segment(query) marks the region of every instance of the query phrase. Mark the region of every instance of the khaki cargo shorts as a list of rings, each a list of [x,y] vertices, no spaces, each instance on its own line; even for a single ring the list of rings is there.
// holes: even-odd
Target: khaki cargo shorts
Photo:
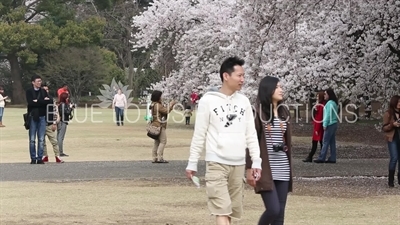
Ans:
[[[206,167],[206,172],[205,176],[206,184],[206,190],[208,198],[208,207],[212,215],[224,215],[232,217],[230,218],[240,219],[243,211],[242,203],[243,203],[244,175],[245,165],[235,166],[226,165],[214,162],[207,162]]]

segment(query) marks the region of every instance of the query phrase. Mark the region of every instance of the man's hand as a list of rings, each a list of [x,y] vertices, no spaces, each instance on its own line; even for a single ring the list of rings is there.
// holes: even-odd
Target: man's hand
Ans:
[[[39,100],[35,99],[34,98],[33,102],[37,102]]]
[[[51,100],[47,97],[45,97],[44,100]]]
[[[53,124],[51,128],[51,129],[53,132],[57,129],[57,125],[55,124]]]
[[[395,127],[400,127],[400,123],[396,121],[393,123],[394,128]]]
[[[326,127],[323,127],[324,132],[326,129]]]
[[[191,180],[192,179],[192,175],[193,177],[196,173],[196,171],[188,170],[186,170],[186,174],[187,178]]]
[[[254,187],[256,186],[256,182],[260,180],[261,176],[261,174],[262,170],[260,169],[247,169],[246,174],[246,178],[247,182],[250,186]]]
[[[252,171],[253,176],[255,180],[255,181],[259,181],[261,177],[261,173],[262,171],[261,169],[253,168]]]

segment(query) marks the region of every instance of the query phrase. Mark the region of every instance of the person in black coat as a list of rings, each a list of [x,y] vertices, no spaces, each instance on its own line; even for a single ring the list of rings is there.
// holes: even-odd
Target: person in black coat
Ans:
[[[46,129],[46,119],[47,105],[52,103],[46,91],[43,89],[41,87],[42,80],[40,76],[34,75],[31,80],[32,82],[32,88],[26,89],[27,110],[29,123],[29,147],[31,162],[31,164],[44,164],[43,160],[44,142],[45,133]],[[36,149],[36,136],[38,140],[37,148],[37,152]]]

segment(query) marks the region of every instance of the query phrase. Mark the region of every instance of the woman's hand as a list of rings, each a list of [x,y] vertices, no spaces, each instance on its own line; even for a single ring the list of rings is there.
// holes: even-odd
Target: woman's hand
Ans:
[[[400,127],[400,123],[397,121],[396,120],[393,124],[394,127]]]

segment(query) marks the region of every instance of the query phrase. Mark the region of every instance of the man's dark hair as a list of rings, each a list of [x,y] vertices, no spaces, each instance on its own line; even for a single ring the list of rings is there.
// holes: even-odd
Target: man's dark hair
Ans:
[[[234,66],[243,66],[245,62],[244,60],[239,58],[235,56],[234,57],[230,57],[224,60],[220,68],[220,76],[222,83],[223,81],[223,75],[225,72],[229,74],[230,76],[234,70]]]
[[[33,75],[31,78],[32,83],[33,82],[37,79],[41,79],[42,78],[38,75]]]

